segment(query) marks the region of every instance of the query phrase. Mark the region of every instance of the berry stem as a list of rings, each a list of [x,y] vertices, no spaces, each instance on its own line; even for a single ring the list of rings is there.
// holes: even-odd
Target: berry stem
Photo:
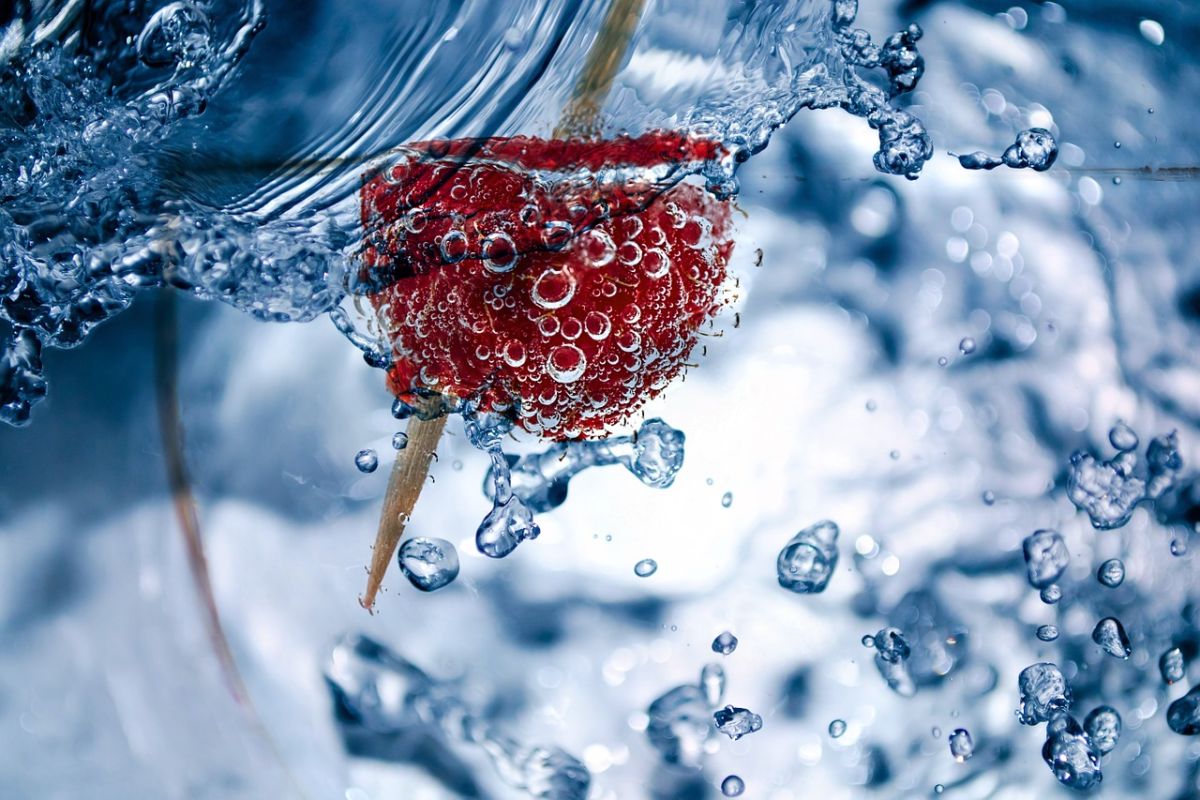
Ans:
[[[378,590],[402,538],[407,523],[424,487],[430,465],[446,423],[445,414],[428,419],[412,416],[407,429],[408,445],[397,454],[390,474],[369,570],[367,586],[359,604],[372,613]],[[554,138],[591,137],[599,134],[600,109],[620,68],[642,12],[644,0],[613,0],[587,56],[571,98],[554,132]]]

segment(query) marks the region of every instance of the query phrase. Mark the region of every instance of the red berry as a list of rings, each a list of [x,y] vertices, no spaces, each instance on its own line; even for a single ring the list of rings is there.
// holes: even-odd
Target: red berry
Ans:
[[[398,163],[364,183],[361,198],[365,237],[362,275],[380,318],[392,339],[397,357],[388,379],[393,392],[407,400],[415,387],[480,401],[487,410],[515,409],[521,424],[529,431],[554,439],[602,435],[663,389],[682,369],[702,325],[718,310],[732,246],[728,203],[716,200],[694,185],[679,183],[664,193],[660,189],[681,169],[721,155],[720,145],[667,132],[593,142],[516,138],[422,143],[405,148]]]

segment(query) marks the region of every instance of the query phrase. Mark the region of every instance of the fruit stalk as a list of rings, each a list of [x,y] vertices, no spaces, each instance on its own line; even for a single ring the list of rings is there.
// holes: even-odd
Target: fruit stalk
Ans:
[[[367,587],[360,601],[363,607],[372,612],[379,588],[403,536],[405,528],[426,481],[430,465],[446,423],[445,414],[427,419],[413,415],[407,427],[408,445],[398,453],[390,473],[368,575]],[[618,73],[641,14],[645,0],[613,0],[595,40],[589,50],[571,98],[554,132],[554,138],[589,137],[599,134],[599,111]]]

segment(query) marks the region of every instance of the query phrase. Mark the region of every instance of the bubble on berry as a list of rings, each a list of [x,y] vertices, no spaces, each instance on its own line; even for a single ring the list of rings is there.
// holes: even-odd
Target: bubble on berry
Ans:
[[[449,264],[455,264],[462,260],[467,254],[467,236],[461,231],[453,230],[446,233],[442,238],[439,244],[439,251],[444,261]]]
[[[550,221],[545,224],[542,236],[543,241],[547,248],[553,251],[562,251],[571,240],[573,233],[570,223],[562,221]]]
[[[571,341],[578,339],[582,334],[584,329],[582,324],[576,317],[569,317],[561,323],[561,332],[563,337]]]
[[[581,243],[590,266],[597,268],[606,266],[612,262],[616,254],[616,247],[610,235],[602,230],[595,228],[583,235]]]
[[[560,383],[571,383],[577,380],[583,375],[587,364],[585,355],[582,350],[574,345],[567,344],[558,346],[551,350],[547,358],[546,370],[552,379]]]
[[[612,327],[611,321],[605,313],[598,311],[591,311],[585,316],[583,324],[584,330],[590,338],[597,341],[601,341],[607,338],[611,331]]]
[[[576,289],[576,280],[566,269],[548,268],[539,275],[531,289],[531,297],[535,304],[542,309],[553,310],[560,308],[567,304],[573,297]]]
[[[518,261],[516,244],[511,237],[501,232],[492,234],[484,239],[482,246],[483,263],[486,269],[494,273],[506,273],[512,270]]]
[[[653,279],[661,278],[669,272],[671,264],[669,256],[660,248],[652,248],[646,252],[643,260],[646,270],[646,275]]]
[[[501,358],[509,365],[513,367],[520,367],[526,362],[527,356],[524,345],[519,341],[512,339],[507,342],[502,348],[500,352]]]

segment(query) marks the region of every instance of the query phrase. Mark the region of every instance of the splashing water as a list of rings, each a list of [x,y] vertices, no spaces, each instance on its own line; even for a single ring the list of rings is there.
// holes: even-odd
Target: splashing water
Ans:
[[[502,13],[456,15],[450,6],[436,11],[360,83],[348,77],[319,87],[307,126],[272,126],[263,84],[235,75],[267,21],[261,0],[138,5],[138,14],[107,8],[88,17],[70,3],[50,25],[17,18],[4,45],[5,75],[6,156],[0,164],[0,248],[6,255],[0,278],[0,315],[15,329],[4,360],[21,365],[1,385],[5,422],[24,425],[45,387],[26,330],[45,347],[75,347],[94,327],[130,305],[139,289],[166,285],[227,302],[265,321],[306,321],[326,312],[375,367],[388,361],[372,336],[353,331],[337,307],[355,279],[348,262],[362,234],[350,209],[363,165],[404,143],[453,127],[470,136],[541,125],[545,108],[560,100],[560,80],[544,77],[545,65],[567,52],[590,8],[587,4],[509,4]],[[881,139],[874,163],[881,171],[914,178],[933,152],[922,123],[889,101],[915,87],[924,67],[915,45],[921,30],[913,25],[876,46],[864,31],[852,28],[857,4],[792,0],[776,9],[729,2],[723,36],[709,57],[712,71],[703,80],[681,76],[677,87],[648,84],[654,54],[682,46],[671,35],[672,9],[648,12],[633,43],[631,64],[620,74],[605,121],[613,130],[671,129],[708,135],[723,143],[722,158],[693,165],[720,194],[734,192],[736,166],[766,146],[772,132],[802,109],[839,107],[866,120]],[[234,84],[242,115],[228,124],[225,140],[200,142],[191,123],[197,116],[231,118],[224,90]],[[448,70],[430,95],[434,72],[457,55],[492,51],[488,70]],[[315,48],[374,47],[378,27],[365,26],[353,41],[316,40]],[[522,29],[556,32],[514,49],[506,44]],[[880,71],[889,85],[886,92],[859,75],[859,69]],[[383,77],[403,67],[411,71],[405,83]],[[422,64],[405,63],[409,53],[425,52]],[[358,96],[362,105],[347,113],[345,99]],[[553,75],[572,70],[566,62]]]
[[[325,678],[342,725],[348,728],[362,727],[374,733],[403,732],[423,726],[434,728],[456,745],[479,748],[489,755],[499,777],[510,786],[540,800],[585,800],[591,776],[582,763],[559,748],[529,745],[501,731],[485,717],[477,714],[451,684],[437,681],[383,645],[364,636],[348,636],[335,646],[326,665]]]

